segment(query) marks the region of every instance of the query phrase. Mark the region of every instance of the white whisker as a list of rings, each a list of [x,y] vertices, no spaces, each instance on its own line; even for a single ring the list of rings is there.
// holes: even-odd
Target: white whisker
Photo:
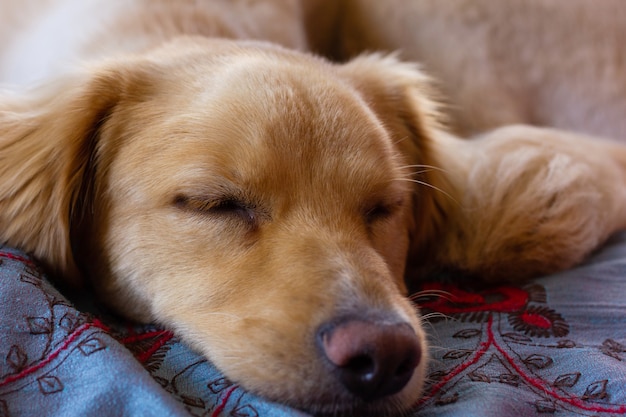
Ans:
[[[432,169],[423,169],[423,170],[411,172],[410,175],[413,176],[422,174],[426,173],[431,172],[434,170]]]
[[[413,165],[407,165],[400,167],[401,169],[414,168],[422,168],[426,169],[435,170],[442,172],[447,173],[448,171],[442,168],[436,166],[424,164],[417,164]]]
[[[449,301],[452,297],[452,293],[442,290],[436,290],[427,290],[419,291],[415,293],[410,295],[409,297],[412,301],[416,301],[422,298],[430,298],[432,297],[443,298]]]
[[[449,198],[451,200],[457,204],[459,204],[459,203],[452,195],[438,187],[423,181],[413,179],[409,179],[399,178],[396,180],[400,181],[404,181],[411,182],[431,188],[443,194]]]
[[[421,316],[421,319],[424,320],[429,320],[434,318],[438,318],[448,320],[452,320],[453,318],[449,316],[439,312],[433,312]]]

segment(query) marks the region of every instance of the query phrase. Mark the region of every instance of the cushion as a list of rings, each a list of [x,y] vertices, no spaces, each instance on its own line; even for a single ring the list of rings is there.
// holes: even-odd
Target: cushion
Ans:
[[[507,284],[485,287],[464,276],[448,273],[423,283],[413,299],[421,306],[431,344],[431,359],[425,395],[413,411],[416,416],[479,416],[483,417],[565,415],[611,416],[626,415],[626,237],[625,233],[616,236],[581,266],[565,272],[541,278],[519,285]],[[0,416],[120,416],[302,416],[306,414],[255,396],[228,380],[205,358],[194,352],[167,330],[152,326],[138,326],[120,322],[86,307],[77,309],[52,286],[33,260],[25,254],[10,248],[0,248]]]

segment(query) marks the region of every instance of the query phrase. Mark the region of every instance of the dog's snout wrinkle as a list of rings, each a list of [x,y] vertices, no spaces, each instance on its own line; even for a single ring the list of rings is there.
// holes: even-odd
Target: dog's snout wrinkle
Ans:
[[[418,338],[408,323],[390,323],[374,320],[349,319],[339,324],[329,325],[321,328],[318,335],[323,352],[333,367],[338,380],[351,394],[366,401],[374,400],[397,393],[403,389],[412,377],[414,370],[420,362],[422,352]]]

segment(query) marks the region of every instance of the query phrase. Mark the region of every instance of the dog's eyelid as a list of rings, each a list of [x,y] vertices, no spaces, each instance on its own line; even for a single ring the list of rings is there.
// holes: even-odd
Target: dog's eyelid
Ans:
[[[224,198],[226,199],[219,200],[215,202],[209,207],[206,209],[215,213],[236,213],[240,215],[248,220],[252,222],[256,220],[256,215],[254,210],[255,206],[241,201],[235,198]]]
[[[244,220],[251,223],[255,223],[257,219],[256,209],[256,205],[247,203],[242,200],[232,196],[212,197],[193,197],[182,195],[177,195],[174,200],[174,205],[179,208],[205,214],[222,215],[236,215],[240,217]]]
[[[370,206],[365,212],[365,217],[368,224],[371,224],[379,220],[383,220],[388,218],[394,214],[404,203],[404,199],[400,198],[395,200],[389,201],[382,201]]]

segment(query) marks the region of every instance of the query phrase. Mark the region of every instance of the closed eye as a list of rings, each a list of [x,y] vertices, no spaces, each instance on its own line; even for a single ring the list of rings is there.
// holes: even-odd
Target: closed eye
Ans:
[[[389,206],[383,204],[379,204],[372,207],[365,213],[366,222],[369,224],[375,223],[374,222],[388,218],[391,214],[392,210]]]
[[[233,197],[211,198],[183,196],[181,195],[175,198],[174,205],[180,209],[187,210],[204,215],[219,217],[227,217],[240,219],[253,226],[257,224],[257,215],[255,206]]]
[[[374,205],[368,208],[365,212],[365,220],[368,225],[371,225],[377,222],[385,220],[389,218],[395,214],[403,204],[403,200],[400,199],[391,203],[383,202]]]

